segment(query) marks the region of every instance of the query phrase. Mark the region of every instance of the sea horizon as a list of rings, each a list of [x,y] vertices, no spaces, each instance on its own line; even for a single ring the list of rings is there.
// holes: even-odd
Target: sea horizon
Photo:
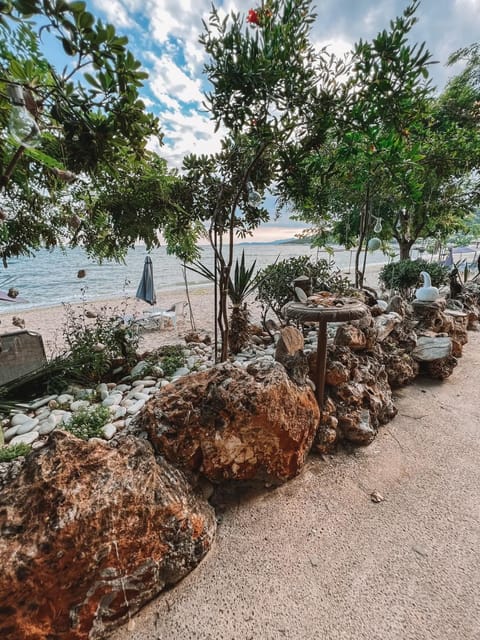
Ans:
[[[72,303],[124,297],[134,297],[142,274],[145,258],[148,254],[152,258],[155,287],[157,294],[157,304],[161,306],[162,292],[185,287],[182,263],[174,256],[168,255],[165,246],[148,252],[144,246],[138,245],[128,251],[124,263],[107,260],[99,263],[89,257],[81,247],[49,250],[41,249],[32,257],[21,256],[10,260],[7,269],[0,273],[0,289],[7,290],[12,286],[26,302],[0,302],[0,315],[18,310]],[[247,266],[256,261],[256,270],[280,260],[306,255],[316,259],[330,259],[328,252],[312,248],[308,245],[285,241],[241,243],[235,245],[235,256],[240,256],[243,250]],[[353,269],[354,251],[336,247],[333,261],[339,269]],[[195,288],[201,285],[211,284],[207,279],[187,269],[186,273],[189,287]],[[371,266],[386,263],[389,259],[380,251],[367,253],[367,265]],[[213,271],[213,252],[209,244],[201,247],[202,255],[200,261]]]

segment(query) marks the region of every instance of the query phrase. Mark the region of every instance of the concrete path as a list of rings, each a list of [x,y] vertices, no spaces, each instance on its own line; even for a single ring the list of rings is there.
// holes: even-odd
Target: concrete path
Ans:
[[[398,417],[383,429],[371,447],[322,459],[312,456],[301,476],[281,488],[249,491],[240,496],[224,496],[225,508],[214,548],[194,573],[142,610],[134,619],[134,629],[122,628],[111,637],[115,640],[480,640],[480,334],[472,333],[452,378],[440,384],[421,379],[397,394]],[[370,494],[376,490],[386,500],[374,504]]]

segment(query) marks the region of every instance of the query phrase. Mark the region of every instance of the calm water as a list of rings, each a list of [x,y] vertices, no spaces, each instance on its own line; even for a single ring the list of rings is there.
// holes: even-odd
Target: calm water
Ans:
[[[79,248],[63,251],[56,249],[52,251],[41,250],[32,258],[21,257],[10,261],[7,269],[0,269],[0,289],[16,288],[21,296],[27,299],[27,303],[0,302],[0,314],[23,309],[79,301],[84,297],[88,300],[92,300],[125,295],[134,296],[142,274],[144,260],[147,252],[144,247],[138,246],[128,252],[125,264],[106,262],[100,265],[88,258],[83,249]],[[311,249],[308,245],[282,244],[253,244],[236,247],[237,255],[244,248],[247,266],[256,260],[257,269],[272,264],[279,256],[280,260],[303,255],[329,259],[326,253]],[[183,286],[182,266],[179,260],[166,254],[166,248],[162,247],[150,252],[153,264],[158,305],[161,305],[162,291]],[[353,268],[354,258],[350,251],[338,251],[335,255],[335,263],[341,268]],[[210,247],[203,247],[201,261],[211,269],[213,268],[213,254]],[[189,285],[197,286],[209,282],[196,273],[187,271]],[[380,251],[368,255],[367,264],[385,263],[385,257]],[[86,277],[79,279],[76,274],[82,269],[86,271]]]

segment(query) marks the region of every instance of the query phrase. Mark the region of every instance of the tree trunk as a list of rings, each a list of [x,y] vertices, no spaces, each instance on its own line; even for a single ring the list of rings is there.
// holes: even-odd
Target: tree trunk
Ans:
[[[369,196],[370,189],[367,183],[364,207],[360,218],[360,222],[358,246],[355,257],[355,288],[362,288],[364,279],[365,267],[365,259],[362,270],[360,270],[360,259],[364,241],[367,236],[368,226],[370,217]]]
[[[410,250],[414,243],[414,241],[408,240],[407,240],[403,238],[399,239],[399,249],[400,253],[399,258],[401,260],[405,260],[410,258]]]

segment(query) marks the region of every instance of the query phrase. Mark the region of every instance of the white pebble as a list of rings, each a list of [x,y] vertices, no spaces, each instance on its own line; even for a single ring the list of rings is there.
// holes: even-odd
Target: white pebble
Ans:
[[[10,446],[23,443],[26,444],[31,444],[40,437],[38,431],[33,431],[19,435],[17,435],[9,442]]]
[[[146,400],[144,399],[140,399],[135,403],[131,405],[127,408],[127,413],[131,415],[135,414],[141,410],[145,404]]]
[[[14,426],[18,426],[30,420],[31,419],[28,415],[21,413],[19,413],[14,415],[11,419],[11,425]]]
[[[29,421],[26,421],[19,425],[17,431],[17,436],[20,435],[28,433],[34,430],[35,428],[39,423],[38,417],[34,419],[30,419]]]
[[[4,438],[5,442],[9,442],[17,433],[17,431],[20,425],[16,425],[9,428],[4,432]]]
[[[73,401],[74,400],[74,396],[70,394],[62,394],[57,397],[57,402],[61,405],[66,405]]]
[[[110,440],[115,434],[117,430],[115,425],[111,423],[106,423],[102,428],[102,429],[105,439]]]
[[[83,400],[77,400],[70,403],[70,409],[73,411],[79,411],[79,410],[88,408],[90,405],[89,401]]]

